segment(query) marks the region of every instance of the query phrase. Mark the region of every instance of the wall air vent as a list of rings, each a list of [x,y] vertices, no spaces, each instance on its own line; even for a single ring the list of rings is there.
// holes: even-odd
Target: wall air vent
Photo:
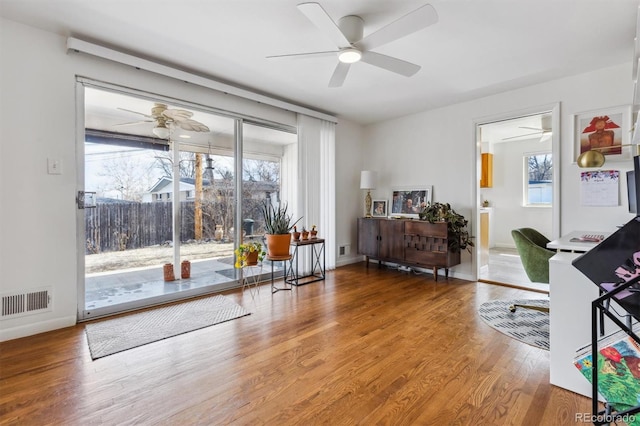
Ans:
[[[4,293],[0,295],[0,319],[6,319],[44,312],[51,311],[51,287],[45,287],[22,292],[16,292]]]

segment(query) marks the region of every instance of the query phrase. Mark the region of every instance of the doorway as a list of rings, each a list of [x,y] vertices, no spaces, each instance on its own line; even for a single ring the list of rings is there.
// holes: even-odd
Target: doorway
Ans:
[[[559,236],[559,197],[558,170],[552,166],[559,161],[558,123],[559,105],[546,107],[490,119],[476,124],[479,169],[481,177],[477,188],[478,200],[478,235],[476,247],[477,257],[477,275],[479,281],[506,285],[540,291],[548,291],[548,283],[533,283],[526,275],[511,235],[511,230],[524,227],[535,228],[552,240]]]

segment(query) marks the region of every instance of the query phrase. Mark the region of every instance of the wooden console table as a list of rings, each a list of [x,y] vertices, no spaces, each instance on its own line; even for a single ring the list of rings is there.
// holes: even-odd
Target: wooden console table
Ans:
[[[454,250],[451,243],[459,237],[449,232],[447,222],[432,223],[425,221],[402,219],[370,218],[358,218],[358,253],[366,257],[367,267],[370,258],[375,259],[382,263],[386,262],[422,268],[432,268],[435,281],[439,278],[437,272],[440,268],[445,268],[445,277],[448,278],[448,272],[450,267],[460,264],[461,260],[460,249]]]

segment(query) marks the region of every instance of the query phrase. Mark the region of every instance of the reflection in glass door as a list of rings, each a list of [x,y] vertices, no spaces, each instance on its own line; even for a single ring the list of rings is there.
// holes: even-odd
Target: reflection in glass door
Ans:
[[[242,237],[243,242],[259,242],[266,249],[264,222],[261,211],[261,205],[265,203],[276,206],[282,202],[286,202],[282,192],[282,163],[287,161],[287,158],[294,156],[290,151],[297,145],[297,134],[244,122],[242,128],[242,145],[243,149],[242,164],[242,201],[241,205]],[[271,264],[265,260],[266,268],[250,268],[243,270],[243,273],[255,275],[260,274],[264,277],[271,272]],[[282,267],[281,262],[277,262],[273,265],[275,276],[282,275]]]
[[[79,309],[80,318],[91,318],[235,286],[237,282],[233,264],[233,232],[235,225],[234,119],[200,111],[196,109],[89,87],[85,87],[85,140],[81,149],[84,154],[84,190],[96,192],[96,207],[84,210],[84,223],[79,225],[86,238],[82,250],[85,273],[83,282],[84,306]],[[186,116],[190,125],[180,126],[178,120]],[[179,115],[162,114],[165,109]],[[194,122],[203,126],[193,131]]]

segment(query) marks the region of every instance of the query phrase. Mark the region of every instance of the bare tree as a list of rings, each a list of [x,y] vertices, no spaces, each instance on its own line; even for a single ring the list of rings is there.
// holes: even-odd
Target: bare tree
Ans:
[[[278,162],[272,161],[261,160],[245,159],[243,162],[243,180],[252,182],[256,182],[260,181],[265,182],[279,182],[280,166]]]
[[[551,154],[543,154],[541,155],[532,155],[528,157],[529,179],[535,181],[552,180],[552,167],[553,166]]]
[[[141,202],[143,192],[147,190],[151,183],[151,179],[150,166],[142,161],[138,158],[124,154],[117,157],[108,159],[102,161],[102,171],[97,175],[108,178],[108,182],[101,188],[106,191],[117,191],[120,195],[120,199]]]
[[[181,178],[195,178],[196,172],[195,157],[195,153],[189,152],[180,152],[180,165],[179,169]],[[161,152],[156,157],[155,167],[161,170],[165,176],[169,177],[173,175],[173,160],[171,152]]]

